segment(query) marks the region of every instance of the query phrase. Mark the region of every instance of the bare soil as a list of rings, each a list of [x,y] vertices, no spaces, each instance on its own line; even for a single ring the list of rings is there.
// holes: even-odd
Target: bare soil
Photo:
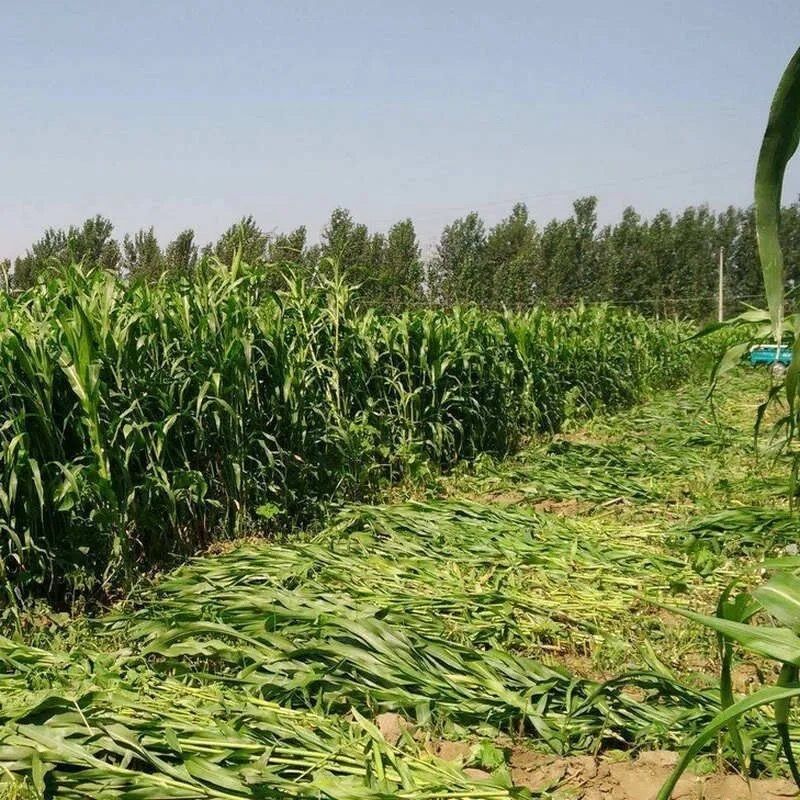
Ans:
[[[580,800],[653,800],[678,760],[678,754],[671,751],[651,751],[641,753],[636,760],[612,761],[585,756],[558,758],[521,750],[514,750],[511,757],[512,779],[516,785],[540,791],[548,789],[557,790],[554,796]],[[799,795],[793,782],[780,779],[763,779],[747,781],[735,774],[714,774],[702,776],[684,774],[671,797],[675,800],[785,800]]]
[[[574,498],[560,500],[552,499],[545,499],[537,502],[532,506],[536,511],[553,514],[560,516],[576,516],[586,513],[594,508],[594,504]]]
[[[561,499],[545,498],[530,505],[536,511],[565,517],[582,515],[595,508],[597,504],[575,498]],[[491,502],[503,505],[514,505],[525,504],[529,497],[524,492],[516,490],[500,490],[478,495],[477,499],[482,502]]]
[[[680,755],[676,752],[663,750],[642,752],[636,759],[617,760],[590,756],[558,757],[535,752],[522,747],[511,749],[510,762],[513,784],[539,792],[551,791],[554,798],[566,800],[653,800],[677,763]],[[755,779],[748,781],[735,774],[696,775],[687,773],[681,779],[672,795],[673,800],[783,800],[800,797],[794,782],[782,779]],[[465,763],[469,758],[472,748],[467,742],[435,741],[426,745],[429,752],[446,761]],[[394,719],[382,721],[381,728],[390,728],[387,732],[399,734],[409,723]],[[487,771],[468,767],[464,772],[477,780],[491,778]]]

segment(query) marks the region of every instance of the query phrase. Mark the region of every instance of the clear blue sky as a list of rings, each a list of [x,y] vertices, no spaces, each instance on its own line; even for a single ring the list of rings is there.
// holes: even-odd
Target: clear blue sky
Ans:
[[[574,196],[591,193],[599,195],[601,221],[612,221],[628,203],[645,214],[707,202],[714,208],[750,203],[753,166],[771,94],[781,71],[800,41],[800,4],[795,0],[598,0],[390,1],[188,2],[48,2],[0,0],[0,256],[15,256],[48,226],[65,226],[98,212],[112,217],[119,234],[152,225],[163,239],[192,226],[204,243],[242,215],[252,212],[266,229],[288,229],[304,223],[315,238],[334,205],[349,207],[357,219],[378,230],[407,215],[415,220],[423,244],[429,247],[445,223],[473,208],[493,223],[523,199],[539,221],[567,214]],[[795,165],[787,178],[786,197],[800,193],[800,169]]]

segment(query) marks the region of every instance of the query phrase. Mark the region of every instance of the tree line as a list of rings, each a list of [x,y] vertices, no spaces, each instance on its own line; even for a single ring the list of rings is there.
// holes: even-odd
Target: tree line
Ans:
[[[759,303],[762,293],[753,208],[729,208],[717,214],[706,206],[690,207],[677,215],[662,211],[646,220],[629,206],[615,224],[599,226],[595,196],[576,199],[571,216],[539,226],[522,202],[514,206],[510,214],[490,228],[475,211],[447,225],[433,251],[424,259],[413,223],[409,218],[392,225],[387,232],[371,232],[344,208],[334,209],[318,243],[310,243],[305,226],[284,234],[264,230],[251,215],[228,227],[217,241],[200,247],[193,230],[186,230],[162,247],[152,227],[115,240],[112,222],[99,215],[67,229],[48,229],[20,258],[2,263],[8,289],[20,290],[31,286],[41,275],[51,273],[76,260],[115,272],[134,280],[152,281],[165,276],[191,276],[204,258],[215,257],[230,263],[238,249],[246,263],[268,270],[277,287],[286,264],[308,273],[310,279],[338,268],[347,280],[360,285],[363,302],[390,310],[423,305],[477,304],[484,307],[522,309],[538,303],[561,307],[579,302],[608,302],[634,307],[646,314],[707,318],[716,310],[718,252],[723,248],[726,313],[736,312],[745,303]],[[800,201],[783,208],[782,234],[787,266],[787,288],[791,291],[800,279]]]

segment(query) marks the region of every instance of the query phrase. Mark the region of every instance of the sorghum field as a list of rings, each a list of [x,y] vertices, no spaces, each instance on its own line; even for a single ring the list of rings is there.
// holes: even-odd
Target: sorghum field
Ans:
[[[0,796],[88,798],[355,798],[654,797],[683,751],[733,698],[754,697],[777,677],[764,642],[750,652],[719,641],[701,618],[685,619],[686,610],[711,615],[732,580],[756,586],[767,558],[794,553],[796,522],[788,506],[791,453],[774,451],[766,434],[755,444],[752,424],[771,378],[742,366],[722,377],[710,403],[708,369],[733,338],[725,332],[694,340],[689,324],[653,321],[604,307],[501,315],[472,310],[418,311],[384,317],[361,307],[351,289],[336,280],[312,287],[290,276],[278,293],[266,288],[258,272],[237,264],[208,266],[203,280],[136,285],[84,270],[2,301],[0,500],[4,637],[0,638]],[[792,790],[780,741],[800,738],[790,712],[779,731],[770,704],[700,739],[692,768],[679,782],[676,797],[750,797],[738,772],[754,776],[753,797],[777,798]],[[731,611],[714,618],[742,625],[754,615],[729,592]]]
[[[135,584],[143,570],[223,539],[313,522],[331,502],[360,500],[403,478],[415,480],[481,454],[502,456],[530,435],[557,431],[565,422],[631,404],[655,387],[669,385],[695,370],[703,348],[685,342],[692,327],[599,308],[502,316],[473,310],[419,311],[384,317],[362,307],[343,282],[328,279],[313,287],[290,276],[284,291],[270,291],[263,271],[235,264],[211,266],[192,280],[129,284],[110,274],[74,272],[15,297],[4,295],[0,307],[0,525],[3,531],[0,582],[11,605],[40,594],[66,606],[79,595],[110,596]]]

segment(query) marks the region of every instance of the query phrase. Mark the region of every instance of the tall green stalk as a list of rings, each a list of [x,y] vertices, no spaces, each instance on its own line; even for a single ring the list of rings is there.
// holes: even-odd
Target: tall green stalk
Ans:
[[[78,594],[110,594],[131,583],[141,570],[206,546],[214,539],[233,536],[267,516],[271,527],[309,523],[330,501],[357,500],[404,476],[415,478],[483,453],[504,454],[529,432],[557,430],[567,418],[633,403],[652,387],[670,384],[691,370],[702,345],[684,342],[691,329],[601,307],[502,315],[474,309],[417,310],[389,316],[363,309],[356,291],[336,276],[313,283],[301,275],[286,274],[285,288],[275,293],[272,277],[236,259],[233,265],[206,262],[193,280],[164,280],[154,285],[132,285],[101,272],[73,268],[15,298],[0,297],[0,570],[9,591],[21,598],[38,593],[67,604]]]
[[[755,182],[755,205],[758,246],[774,337],[779,344],[782,339],[784,292],[784,263],[779,238],[780,203],[786,166],[796,150],[800,141],[800,49],[798,49],[785,69],[773,99],[757,163]]]
[[[798,675],[800,656],[800,580],[788,570],[792,565],[786,564],[787,571],[779,571],[764,585],[730,603],[726,592],[719,604],[716,616],[705,616],[681,609],[679,613],[716,631],[721,643],[723,669],[721,691],[723,709],[691,744],[658,796],[658,800],[668,800],[682,772],[701,750],[723,727],[727,727],[737,750],[743,751],[737,722],[744,713],[765,705],[774,706],[775,723],[792,776],[800,787],[800,776],[788,731],[791,701],[800,694]],[[755,183],[755,199],[758,246],[765,286],[772,335],[780,347],[786,326],[796,334],[800,318],[796,315],[784,325],[784,266],[779,237],[780,205],[785,170],[800,141],[800,52],[799,48],[787,65],[773,98],[757,164]],[[780,664],[780,674],[775,684],[737,702],[733,696],[730,675],[733,644]],[[786,376],[785,389],[789,406],[788,433],[791,439],[795,430],[795,403],[800,375],[800,337],[795,335],[792,360]],[[748,624],[757,609],[777,620],[778,627]],[[729,351],[728,364],[737,363],[747,346]],[[743,317],[746,322],[762,322],[757,312]],[[757,422],[760,426],[767,403],[759,410]],[[774,387],[768,401],[774,399],[781,387]]]

